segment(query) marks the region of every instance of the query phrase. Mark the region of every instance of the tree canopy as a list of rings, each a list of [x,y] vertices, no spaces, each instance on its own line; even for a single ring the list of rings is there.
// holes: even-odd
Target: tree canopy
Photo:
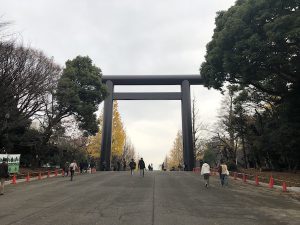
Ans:
[[[75,59],[67,61],[61,77],[58,82],[57,92],[56,92],[55,96],[57,99],[58,104],[57,109],[59,112],[59,114],[70,115],[74,115],[79,122],[79,126],[86,131],[91,134],[97,134],[98,128],[95,112],[98,110],[98,106],[104,99],[106,95],[106,87],[102,84],[101,79],[102,74],[100,68],[99,68],[92,64],[92,60],[88,57],[77,56]]]
[[[299,55],[300,47],[300,23],[299,0],[238,0],[235,5],[227,10],[218,13],[215,22],[216,26],[212,39],[207,46],[207,53],[200,69],[205,85],[209,88],[214,88],[224,91],[224,86],[230,84],[231,99],[232,105],[229,115],[230,119],[226,125],[228,132],[227,138],[230,145],[242,149],[244,166],[250,165],[265,166],[273,168],[297,168],[299,164],[300,132],[300,78],[299,73],[300,59]],[[232,157],[231,161],[236,160]]]

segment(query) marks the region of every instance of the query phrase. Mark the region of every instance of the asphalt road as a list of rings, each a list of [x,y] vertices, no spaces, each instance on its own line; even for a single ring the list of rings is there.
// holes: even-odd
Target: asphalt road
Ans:
[[[201,175],[188,172],[147,172],[145,178],[140,177],[137,172],[134,176],[130,176],[129,172],[97,172],[99,173],[76,176],[72,183],[69,178],[59,177],[6,186],[6,194],[0,197],[0,225],[14,224],[43,225],[47,224],[56,225],[66,224],[91,225],[96,224],[109,225],[212,225],[222,224],[226,225],[285,224],[300,224],[300,202],[292,198],[287,194],[264,187],[257,187],[237,181],[231,180],[228,187],[221,187],[216,176],[211,179],[211,185],[207,190],[204,185]]]

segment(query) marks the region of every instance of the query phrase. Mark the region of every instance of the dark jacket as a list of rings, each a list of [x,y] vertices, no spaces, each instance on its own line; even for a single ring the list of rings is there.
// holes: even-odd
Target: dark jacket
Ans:
[[[143,160],[139,160],[138,167],[140,169],[145,169],[145,164]]]
[[[2,162],[0,165],[0,178],[7,178],[9,177],[8,168],[8,164],[6,162]]]
[[[129,164],[129,165],[131,169],[135,169],[136,165],[137,164],[133,161],[132,160]]]

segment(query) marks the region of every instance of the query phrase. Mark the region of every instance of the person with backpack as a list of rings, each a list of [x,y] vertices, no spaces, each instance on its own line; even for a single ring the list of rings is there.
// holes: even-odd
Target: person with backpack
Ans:
[[[140,171],[140,176],[141,174],[144,178],[145,163],[143,160],[143,158],[142,158],[139,160],[138,167]]]
[[[201,175],[205,176],[204,177],[205,183],[205,187],[208,188],[209,184],[210,171],[210,167],[208,163],[204,162],[201,168]]]
[[[129,165],[131,173],[132,176],[133,174],[133,170],[135,170],[136,166],[136,162],[135,164],[134,159],[131,159],[131,163],[130,161]]]
[[[3,158],[2,163],[0,165],[0,183],[1,181],[0,190],[0,195],[3,195],[4,193],[5,180],[9,178],[9,174],[7,160],[6,158]]]
[[[75,160],[70,164],[69,168],[70,166],[71,180],[72,181],[73,181],[73,177],[76,169],[78,169],[78,167],[76,161]]]

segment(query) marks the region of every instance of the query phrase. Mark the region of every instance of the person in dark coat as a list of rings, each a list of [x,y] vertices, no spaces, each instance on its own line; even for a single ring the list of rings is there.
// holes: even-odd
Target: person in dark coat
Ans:
[[[126,171],[126,165],[127,167],[126,162],[126,161],[127,160],[123,159],[123,171]]]
[[[129,164],[130,169],[131,173],[131,175],[133,175],[133,171],[136,167],[136,162],[135,164],[134,160],[133,158]]]
[[[8,169],[7,159],[5,157],[0,165],[0,183],[1,181],[0,190],[0,195],[3,195],[4,193],[5,180],[8,178],[9,178],[9,174]]]
[[[138,167],[140,171],[140,175],[143,175],[144,178],[145,163],[143,160],[143,158],[142,158],[139,160]]]

